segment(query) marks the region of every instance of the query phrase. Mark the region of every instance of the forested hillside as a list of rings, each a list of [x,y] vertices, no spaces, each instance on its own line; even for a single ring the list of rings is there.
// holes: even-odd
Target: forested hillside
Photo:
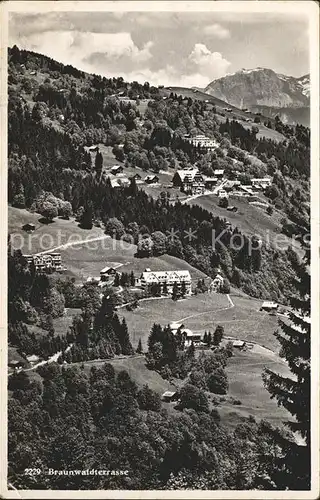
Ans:
[[[263,246],[248,253],[248,247],[258,245],[244,234],[245,243],[239,251],[229,248],[230,238],[239,232],[237,228],[226,228],[224,221],[199,208],[170,203],[168,199],[152,200],[133,183],[129,188],[113,189],[109,181],[101,172],[101,162],[97,153],[95,165],[85,147],[100,142],[113,147],[115,155],[127,165],[156,171],[197,164],[200,170],[211,176],[215,168],[224,168],[231,173],[261,176],[267,174],[273,176],[273,187],[270,197],[277,208],[287,213],[282,225],[292,232],[291,220],[303,230],[309,211],[308,192],[310,131],[302,126],[290,127],[276,120],[276,127],[288,138],[281,143],[257,138],[258,124],[248,130],[236,121],[219,122],[214,108],[207,109],[205,102],[178,97],[173,94],[168,98],[162,98],[160,89],[136,83],[127,84],[121,79],[108,79],[83,73],[38,54],[20,50],[16,47],[9,50],[9,202],[16,206],[38,209],[44,191],[53,195],[60,205],[57,213],[61,213],[61,202],[70,202],[73,213],[85,213],[89,228],[92,220],[99,220],[107,225],[110,218],[117,217],[122,227],[117,237],[132,231],[129,224],[136,223],[135,233],[161,231],[166,239],[173,228],[176,238],[166,243],[164,251],[183,258],[211,276],[220,265],[230,281],[251,295],[285,302],[290,292],[289,282],[291,254]],[[208,153],[192,148],[183,138],[184,133],[208,133],[221,143],[216,151]],[[218,234],[223,232],[222,240],[212,249],[212,229]],[[185,231],[198,230],[197,239],[190,241],[183,237]],[[141,99],[148,99],[148,104],[143,114],[139,110]]]
[[[269,370],[264,381],[272,393],[294,418],[290,428],[307,438],[307,446],[299,446],[292,432],[248,416],[230,430],[224,424],[216,407],[221,401],[215,394],[227,394],[228,382],[224,368],[232,354],[232,346],[219,347],[223,334],[221,327],[213,352],[207,340],[207,351],[197,357],[193,343],[186,349],[179,335],[174,336],[169,326],[154,324],[148,340],[147,369],[167,381],[173,376],[187,383],[178,386],[179,400],[176,405],[161,402],[158,392],[140,386],[123,370],[116,372],[112,364],[113,358],[130,360],[144,356],[141,341],[135,355],[130,340],[130,326],[118,316],[118,291],[123,285],[99,287],[89,283],[80,286],[70,277],[37,272],[20,251],[14,249],[9,238],[8,253],[8,324],[9,342],[26,361],[28,353],[43,360],[28,369],[14,367],[8,376],[9,398],[9,480],[18,489],[244,489],[308,489],[310,473],[299,464],[309,451],[309,439],[306,429],[309,425],[308,396],[299,399],[301,365],[293,341],[293,334],[285,321],[281,325],[293,345],[278,333],[283,352],[299,382],[286,378],[283,391],[281,378]],[[59,216],[90,234],[93,225],[100,226],[107,235],[137,244],[136,259],[168,254],[188,263],[213,278],[222,272],[225,293],[229,294],[231,284],[252,296],[289,304],[299,312],[309,312],[308,272],[291,247],[281,250],[260,240],[258,236],[244,234],[213,212],[175,200],[165,190],[157,197],[151,197],[132,179],[127,187],[114,188],[104,171],[102,153],[87,148],[98,144],[112,148],[114,157],[131,172],[137,168],[158,173],[196,165],[202,173],[211,176],[217,168],[224,169],[230,178],[272,177],[272,184],[267,194],[270,203],[283,217],[283,231],[295,235],[308,233],[310,130],[301,126],[289,127],[277,119],[274,126],[286,139],[279,142],[259,137],[259,119],[247,129],[234,119],[221,120],[214,107],[195,99],[163,94],[160,88],[87,74],[43,56],[14,47],[9,50],[8,105],[8,191],[10,204],[41,214],[41,224],[55,224]],[[309,385],[310,330],[301,319],[297,323],[308,332],[300,337],[303,346],[303,384]],[[206,134],[218,142],[220,146],[211,152],[190,146],[184,135]],[[61,336],[56,334],[52,321],[63,316],[67,308],[75,308],[79,313]],[[90,469],[125,472],[105,476],[80,472]],[[72,475],[46,473],[50,469],[81,471]],[[25,473],[30,467],[41,472],[31,476]],[[297,396],[291,405],[291,385]],[[286,321],[296,322],[293,312]]]

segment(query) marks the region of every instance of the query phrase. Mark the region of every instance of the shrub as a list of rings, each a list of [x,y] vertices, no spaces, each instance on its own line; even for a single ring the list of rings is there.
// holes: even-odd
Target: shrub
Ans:
[[[214,372],[207,376],[207,384],[209,391],[218,394],[226,394],[228,389],[228,383],[227,376],[223,368],[219,368]]]

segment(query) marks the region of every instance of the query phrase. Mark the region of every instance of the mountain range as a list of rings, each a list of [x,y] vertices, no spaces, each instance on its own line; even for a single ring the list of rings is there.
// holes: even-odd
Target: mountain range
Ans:
[[[287,122],[309,124],[310,92],[310,75],[306,74],[298,78],[277,73],[270,69],[258,67],[254,69],[243,69],[237,72],[215,80],[210,83],[203,91],[230,104],[239,108],[248,108],[254,112],[262,112],[266,116],[274,117],[278,114],[283,121]]]

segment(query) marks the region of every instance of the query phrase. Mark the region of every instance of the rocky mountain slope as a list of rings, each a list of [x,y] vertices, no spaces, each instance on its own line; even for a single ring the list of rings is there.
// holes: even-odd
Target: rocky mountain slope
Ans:
[[[310,88],[310,79],[309,75],[305,75],[299,78],[279,74],[270,69],[262,68],[256,68],[254,69],[243,69],[233,74],[227,75],[212,82],[206,87],[205,92],[225,101],[232,105],[242,108],[247,107],[251,109],[254,106],[264,106],[280,108],[297,108],[309,106]]]

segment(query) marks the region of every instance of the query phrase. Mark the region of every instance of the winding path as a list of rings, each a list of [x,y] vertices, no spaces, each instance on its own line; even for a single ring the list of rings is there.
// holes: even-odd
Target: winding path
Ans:
[[[229,300],[229,305],[226,307],[218,309],[213,311],[211,310],[207,311],[203,311],[199,313],[193,314],[189,316],[181,318],[175,321],[177,323],[196,317],[200,316],[204,314],[207,314],[211,312],[215,312],[214,313],[229,309],[235,307],[235,306],[232,300],[229,295],[230,294],[227,294],[228,302]]]
[[[62,245],[37,253],[36,255],[42,255],[44,254],[53,252],[59,249],[62,249],[77,245],[81,245],[97,241],[99,241],[112,237],[109,235],[101,235],[101,236],[93,238],[80,240],[78,241],[74,241],[68,242]]]

